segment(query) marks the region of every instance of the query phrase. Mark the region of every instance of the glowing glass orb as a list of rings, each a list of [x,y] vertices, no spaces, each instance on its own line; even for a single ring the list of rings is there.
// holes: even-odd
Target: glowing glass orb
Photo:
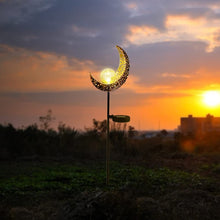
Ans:
[[[105,84],[110,84],[114,82],[115,82],[116,76],[116,74],[114,70],[110,68],[107,68],[103,70],[102,71],[100,74],[101,82]]]
[[[220,104],[220,92],[216,91],[208,91],[204,93],[203,96],[203,100],[206,105],[210,107],[215,107]]]

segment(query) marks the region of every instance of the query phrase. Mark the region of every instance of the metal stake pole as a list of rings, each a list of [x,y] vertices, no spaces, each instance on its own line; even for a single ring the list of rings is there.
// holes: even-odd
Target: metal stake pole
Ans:
[[[107,125],[106,140],[106,182],[107,186],[109,183],[109,169],[110,153],[109,137],[109,109],[110,97],[110,93],[111,92],[107,91]]]

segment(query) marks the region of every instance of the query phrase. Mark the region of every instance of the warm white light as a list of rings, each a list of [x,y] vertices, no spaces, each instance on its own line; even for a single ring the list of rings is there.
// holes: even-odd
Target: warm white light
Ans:
[[[203,96],[203,100],[206,105],[212,107],[214,107],[220,104],[220,92],[218,91],[208,91],[204,93]]]
[[[110,68],[107,68],[103,70],[102,71],[100,74],[101,82],[105,84],[110,84],[114,82],[115,82],[116,76],[117,76],[114,70]]]

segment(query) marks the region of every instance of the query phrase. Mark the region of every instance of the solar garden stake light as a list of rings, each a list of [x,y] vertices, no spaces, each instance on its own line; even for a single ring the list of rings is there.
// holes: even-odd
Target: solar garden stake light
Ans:
[[[107,92],[107,121],[106,142],[106,183],[108,186],[109,182],[109,171],[110,151],[109,130],[109,120],[111,117],[113,121],[118,122],[126,122],[130,121],[130,117],[129,116],[117,115],[111,115],[109,114],[110,102],[110,91],[116,90],[124,84],[128,76],[130,67],[128,55],[126,53],[121,47],[117,46],[115,47],[117,48],[119,53],[120,61],[118,68],[115,73],[114,69],[108,68],[104,69],[100,74],[101,82],[97,80],[90,74],[90,78],[93,85],[98,89]]]

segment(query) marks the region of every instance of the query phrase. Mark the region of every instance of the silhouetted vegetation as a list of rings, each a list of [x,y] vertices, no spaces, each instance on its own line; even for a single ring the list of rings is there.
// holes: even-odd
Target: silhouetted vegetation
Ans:
[[[98,121],[94,118],[92,127],[81,131],[60,122],[56,130],[51,128],[51,124],[54,119],[52,111],[48,111],[47,115],[39,118],[40,123],[21,128],[15,128],[12,124],[0,125],[0,215],[1,219],[30,219],[179,219],[218,219],[220,207],[220,187],[219,183],[220,173],[220,133],[209,133],[197,136],[193,135],[184,136],[177,132],[170,136],[168,131],[162,130],[153,136],[139,135],[134,127],[123,124],[112,123],[110,132],[111,148],[110,177],[110,184],[106,187],[105,180],[105,163],[106,121]]]
[[[51,111],[48,111],[48,113],[45,117],[41,116],[40,118],[40,127],[36,124],[23,128],[15,128],[12,124],[0,125],[0,145],[1,159],[6,159],[24,157],[44,156],[63,157],[68,156],[74,158],[95,158],[103,159],[105,156],[106,120],[102,121],[93,120],[93,126],[83,131],[79,131],[73,127],[70,127],[60,122],[56,131],[50,127],[50,123],[54,118]],[[122,126],[118,123],[112,123],[111,126],[110,136],[111,146],[111,154],[112,158],[118,158],[145,159],[155,155],[181,153],[195,153],[200,154],[209,152],[210,153],[220,152],[220,137],[219,133],[213,132],[198,136],[189,135],[184,137],[180,133],[176,133],[170,138],[167,131],[163,130],[155,136],[148,138],[137,136],[138,132],[130,125],[126,131],[126,124]]]

